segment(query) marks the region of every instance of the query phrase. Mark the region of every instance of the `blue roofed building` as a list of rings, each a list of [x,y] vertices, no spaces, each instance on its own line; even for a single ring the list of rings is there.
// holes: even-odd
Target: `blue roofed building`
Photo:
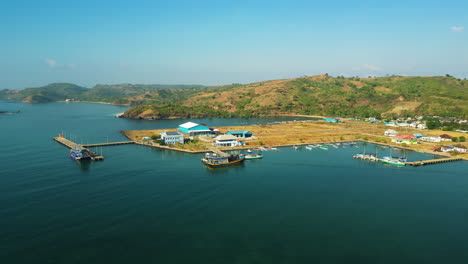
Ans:
[[[225,134],[230,135],[231,135],[242,138],[247,138],[252,137],[253,133],[249,131],[243,130],[239,130],[241,131],[229,131]]]
[[[424,137],[424,135],[420,133],[414,133],[413,136],[418,139]]]
[[[337,123],[341,122],[340,119],[336,118],[329,117],[325,117],[324,119],[326,122],[330,122]]]
[[[209,127],[195,123],[191,122],[189,122],[179,125],[178,130],[180,132],[190,136],[195,136],[212,134],[212,130]]]

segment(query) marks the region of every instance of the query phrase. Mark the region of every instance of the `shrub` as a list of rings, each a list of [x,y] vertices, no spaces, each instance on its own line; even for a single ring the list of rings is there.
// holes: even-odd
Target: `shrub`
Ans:
[[[452,142],[458,142],[458,138],[457,137],[453,137],[451,138]]]
[[[263,141],[259,141],[258,144],[258,145],[262,146],[263,145]]]
[[[467,139],[463,136],[460,136],[459,138],[459,142],[465,142],[466,140]]]

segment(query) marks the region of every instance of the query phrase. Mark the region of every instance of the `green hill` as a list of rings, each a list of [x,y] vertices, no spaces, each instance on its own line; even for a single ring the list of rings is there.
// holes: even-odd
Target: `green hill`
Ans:
[[[44,86],[35,88],[29,88],[22,90],[11,90],[5,89],[0,91],[0,99],[10,99],[19,100],[30,103],[40,103],[60,101],[67,99],[72,99],[76,101],[105,102],[117,104],[123,104],[136,105],[146,103],[175,102],[186,98],[198,89],[207,88],[206,86],[196,85],[169,85],[153,84],[149,85],[133,84],[97,85],[91,89],[67,83],[55,83]]]
[[[89,89],[72,84],[66,83],[53,83],[42,87],[34,88],[29,88],[22,90],[12,92],[12,90],[3,90],[3,93],[0,94],[3,98],[8,98],[12,99],[21,100],[25,102],[36,103],[49,102],[56,101],[60,101],[64,100],[68,98],[77,98]]]
[[[291,79],[267,81],[243,85],[237,84],[201,89],[188,98],[180,101],[138,106],[127,111],[125,116],[133,118],[205,117],[216,116],[226,117],[233,116],[247,117],[264,115],[289,114],[326,115],[349,117],[437,115],[468,118],[468,81],[456,79],[452,77],[410,77],[396,76],[364,79],[358,78],[331,77],[327,75],[316,76]]]

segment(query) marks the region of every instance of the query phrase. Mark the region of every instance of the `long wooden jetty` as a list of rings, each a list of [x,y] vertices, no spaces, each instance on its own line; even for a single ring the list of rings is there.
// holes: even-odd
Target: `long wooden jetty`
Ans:
[[[92,161],[93,160],[103,160],[104,158],[104,156],[100,155],[97,153],[88,149],[84,146],[71,141],[61,136],[57,137],[53,137],[54,140],[67,147],[71,149],[77,149],[82,148],[80,149],[85,149],[90,153]]]
[[[406,162],[407,165],[414,166],[421,166],[433,164],[444,163],[463,160],[462,158],[456,157],[453,157],[449,158],[445,158],[437,159],[425,160],[409,162]]]

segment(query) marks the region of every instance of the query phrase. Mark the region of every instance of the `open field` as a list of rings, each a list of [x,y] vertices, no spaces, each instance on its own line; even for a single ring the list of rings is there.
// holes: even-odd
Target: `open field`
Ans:
[[[384,131],[390,128],[382,124],[372,124],[360,121],[348,121],[336,124],[319,121],[298,121],[271,125],[230,126],[222,127],[216,127],[223,133],[232,130],[247,130],[253,132],[254,138],[245,140],[247,145],[244,147],[230,148],[220,148],[225,150],[234,149],[248,148],[260,146],[284,146],[346,141],[360,140],[392,146],[401,147],[401,144],[391,143],[391,138],[383,135]],[[141,142],[143,137],[150,137],[164,132],[177,131],[173,128],[171,129],[137,130],[132,130],[122,131],[123,134],[131,140]],[[184,151],[203,151],[212,146],[208,137],[203,137],[195,143],[170,147],[173,149],[178,149]],[[421,144],[413,145],[404,148],[427,153],[433,153],[433,147],[439,143],[429,143],[421,142]],[[425,135],[435,135],[448,134],[452,136],[462,136],[467,134],[456,132],[451,132],[434,130],[421,132]],[[417,133],[422,131],[406,128],[393,128],[401,133]],[[468,160],[468,154],[463,154],[458,156]],[[436,153],[445,156],[451,156],[447,153]],[[452,142],[446,142],[445,144],[452,144]],[[465,141],[463,145],[468,146]]]

